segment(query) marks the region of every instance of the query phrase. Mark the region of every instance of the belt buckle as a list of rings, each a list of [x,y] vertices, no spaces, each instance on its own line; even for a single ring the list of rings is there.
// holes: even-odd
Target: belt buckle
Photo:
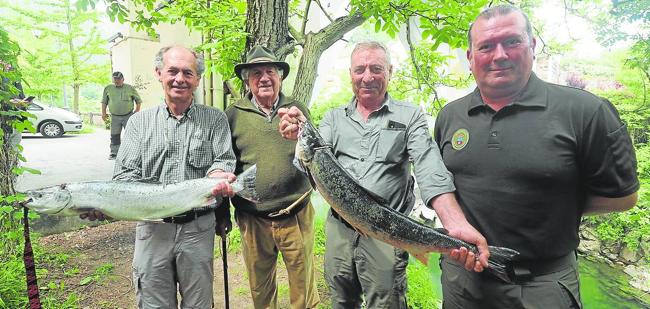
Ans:
[[[512,268],[512,281],[519,282],[526,281],[530,280],[533,276],[533,274],[530,269],[530,268],[518,265],[513,265]]]

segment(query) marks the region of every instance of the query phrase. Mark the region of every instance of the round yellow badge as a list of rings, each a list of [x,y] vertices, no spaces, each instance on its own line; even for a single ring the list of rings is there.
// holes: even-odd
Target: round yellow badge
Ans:
[[[466,129],[462,128],[460,129],[459,129],[453,134],[451,142],[452,142],[452,148],[456,150],[460,150],[464,148],[467,144],[469,141],[469,133]]]

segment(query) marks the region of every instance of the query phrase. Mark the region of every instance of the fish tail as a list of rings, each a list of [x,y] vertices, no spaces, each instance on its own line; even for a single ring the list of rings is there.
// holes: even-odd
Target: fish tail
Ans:
[[[488,261],[489,267],[487,270],[492,274],[503,281],[508,283],[512,282],[512,281],[508,274],[508,269],[511,268],[511,264],[516,258],[519,254],[519,252],[508,248],[492,246],[489,246],[490,256]]]
[[[255,188],[256,178],[256,165],[254,165],[249,168],[241,173],[242,174],[237,175],[237,179],[234,184],[237,188],[237,195],[252,202],[256,202],[259,201],[259,197],[257,193]]]

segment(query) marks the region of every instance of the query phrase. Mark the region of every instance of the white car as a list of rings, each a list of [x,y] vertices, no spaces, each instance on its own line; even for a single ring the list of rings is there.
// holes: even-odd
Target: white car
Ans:
[[[80,131],[83,126],[80,116],[67,110],[55,107],[51,107],[39,102],[33,102],[28,105],[27,110],[30,113],[36,116],[36,118],[29,118],[35,128],[39,132],[45,137],[59,137],[66,132],[71,132]]]

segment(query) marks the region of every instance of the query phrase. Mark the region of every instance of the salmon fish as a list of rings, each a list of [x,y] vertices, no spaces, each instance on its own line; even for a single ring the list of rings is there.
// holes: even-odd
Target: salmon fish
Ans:
[[[212,188],[219,183],[227,179],[204,177],[165,185],[158,183],[135,181],[98,181],[69,183],[45,188],[27,191],[26,207],[39,213],[62,216],[75,216],[89,211],[96,210],[116,220],[137,221],[158,221],[164,218],[174,216],[195,209],[214,207],[216,199],[211,193]],[[252,201],[257,201],[257,195],[255,189],[256,166],[252,166],[237,176],[237,180],[230,184],[237,195]]]
[[[326,145],[319,133],[310,122],[304,122],[301,128],[296,147],[296,157],[303,169],[308,175],[315,189],[319,191],[332,208],[346,221],[361,234],[383,241],[393,246],[405,250],[427,266],[430,252],[448,253],[453,249],[464,247],[478,255],[477,246],[449,236],[445,229],[436,229],[421,223],[391,208],[386,200],[376,194],[365,189],[343,168],[334,155],[330,146]],[[520,254],[516,251],[508,248],[490,246],[489,267],[487,271],[509,283],[508,271],[510,263]]]

